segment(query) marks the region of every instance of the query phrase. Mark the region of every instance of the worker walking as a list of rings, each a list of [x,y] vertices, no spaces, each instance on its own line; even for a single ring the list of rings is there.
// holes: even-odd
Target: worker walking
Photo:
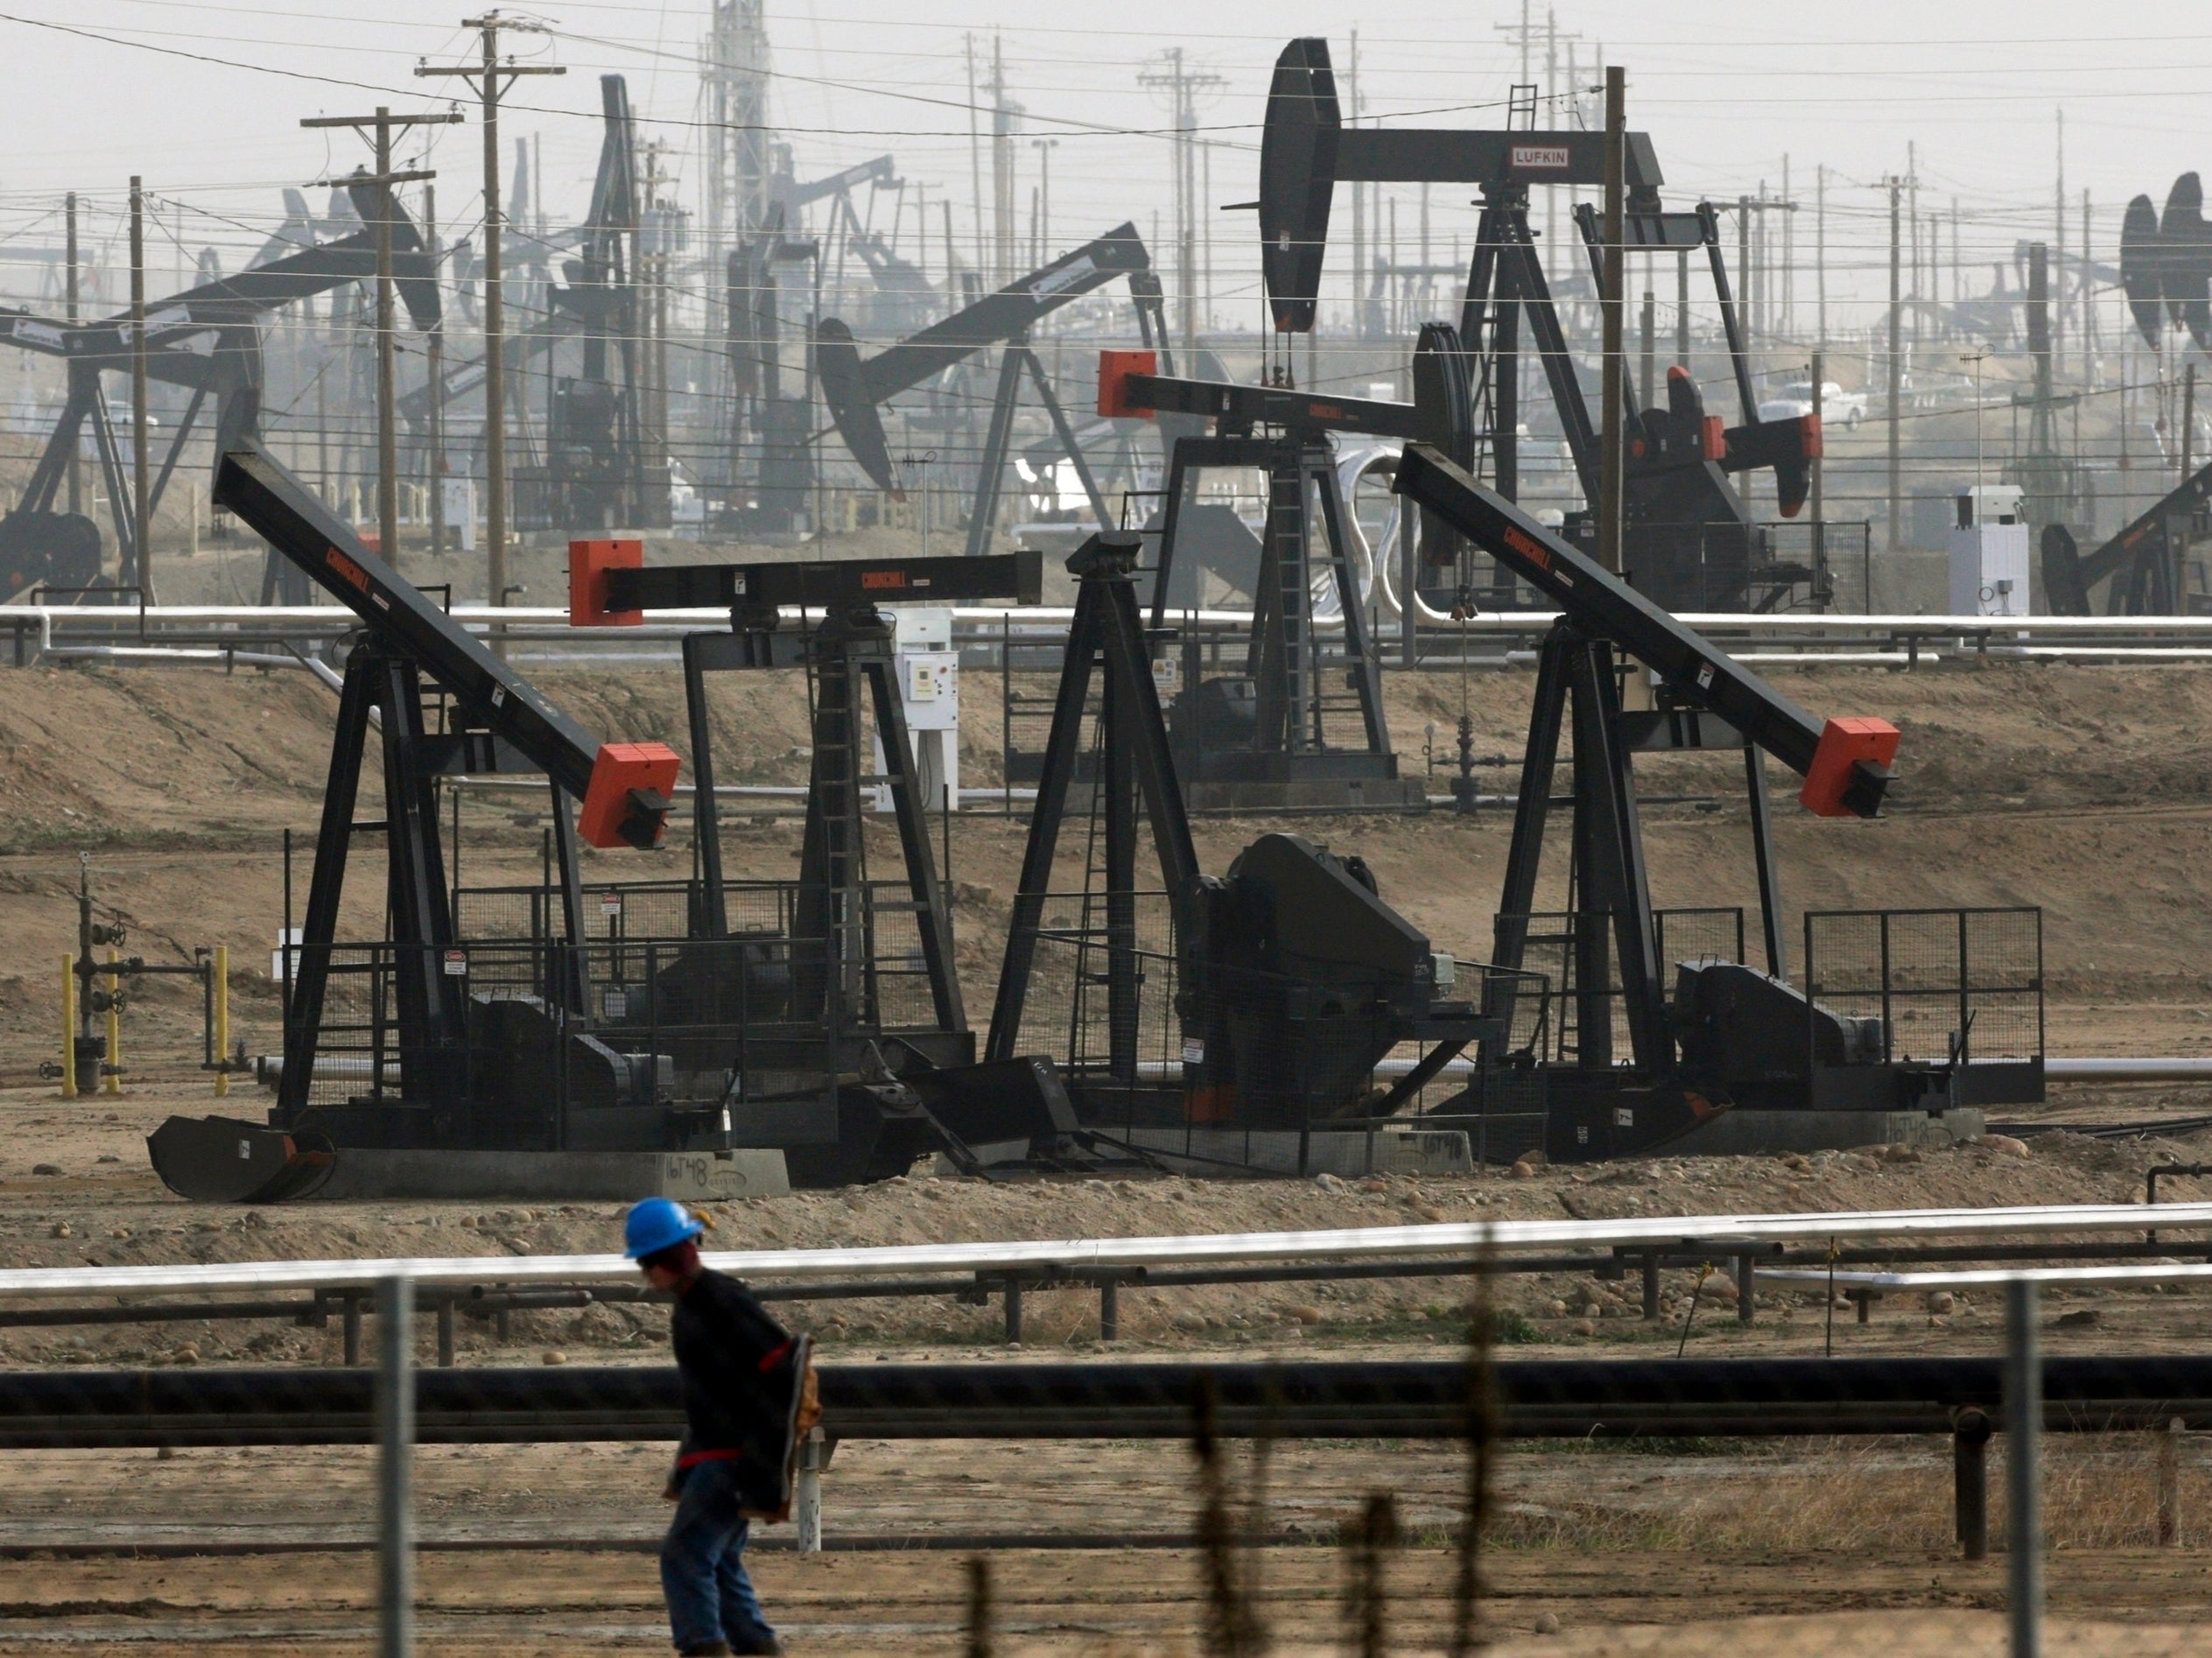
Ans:
[[[789,1518],[798,1446],[818,1418],[809,1338],[790,1335],[770,1317],[741,1282],[703,1266],[697,1241],[706,1227],[678,1203],[655,1197],[633,1205],[625,1221],[625,1251],[656,1288],[675,1295],[671,1333],[688,1426],[664,1495],[678,1506],[660,1550],[661,1573],[676,1650],[681,1654],[775,1654],[782,1650],[742,1562],[751,1521]]]

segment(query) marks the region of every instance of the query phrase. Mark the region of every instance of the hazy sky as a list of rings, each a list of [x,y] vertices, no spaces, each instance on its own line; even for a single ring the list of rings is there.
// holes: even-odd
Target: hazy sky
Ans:
[[[1555,13],[1587,83],[1598,50],[1629,67],[1632,123],[1653,133],[1674,197],[1780,187],[1788,157],[1801,262],[1810,261],[1815,165],[1825,165],[1834,293],[1877,292],[1883,174],[1901,172],[1916,141],[1923,214],[1961,202],[1969,256],[2051,233],[2059,109],[2064,106],[2070,242],[2078,239],[2080,191],[2093,193],[2100,254],[2110,257],[2124,200],[2212,160],[2212,28],[2201,8],[2159,0],[2115,11],[2117,34],[2089,33],[2081,7],[1956,0],[1942,7],[1883,0],[1823,9],[1713,0],[1691,6],[1574,0]],[[1518,69],[1518,6],[1485,10],[1419,3],[1378,8],[1125,0],[1098,11],[963,0],[923,10],[868,0],[776,0],[770,18],[776,123],[789,130],[803,176],[888,150],[908,178],[969,204],[967,35],[984,54],[1001,31],[1010,92],[1029,112],[1020,150],[1025,222],[1039,137],[1060,140],[1051,155],[1054,240],[1066,242],[1169,207],[1169,144],[1155,136],[1165,106],[1136,79],[1170,45],[1221,82],[1204,103],[1216,203],[1250,197],[1261,103],[1272,59],[1293,32],[1326,33],[1342,75],[1359,28],[1359,94],[1370,115],[1428,111],[1415,124],[1491,124]],[[288,0],[229,5],[164,0],[17,0],[0,25],[0,235],[32,242],[57,236],[60,192],[84,192],[89,224],[116,209],[131,172],[185,219],[184,244],[246,247],[275,213],[277,188],[352,165],[364,151],[348,135],[301,131],[301,116],[423,107],[432,86],[411,75],[418,58],[453,62],[472,42],[449,0],[317,6]],[[707,5],[594,0],[540,13],[555,31],[516,44],[570,67],[565,79],[524,81],[514,94],[509,131],[543,136],[548,215],[579,216],[597,145],[598,74],[626,73],[636,108],[695,188],[697,53]],[[443,218],[474,216],[480,141],[473,123],[435,137]],[[1225,288],[1253,222],[1246,215],[1216,221]],[[1435,235],[1467,234],[1473,214],[1438,197]]]

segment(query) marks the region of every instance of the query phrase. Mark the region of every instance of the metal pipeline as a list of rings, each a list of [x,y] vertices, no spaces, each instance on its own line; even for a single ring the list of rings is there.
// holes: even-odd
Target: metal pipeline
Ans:
[[[887,1364],[826,1366],[820,1373],[825,1424],[841,1439],[1186,1438],[1197,1387],[1211,1385],[1218,1433],[1236,1437],[1457,1437],[1466,1431],[1467,1365],[1453,1360],[1260,1363]],[[1501,1362],[1490,1373],[1506,1437],[1618,1437],[1703,1433],[1753,1436],[1949,1432],[1961,1408],[1993,1411],[2004,1395],[2000,1359],[1963,1357],[1742,1359],[1570,1359]],[[0,1449],[154,1445],[361,1444],[373,1436],[375,1373],[365,1369],[0,1372]],[[430,1369],[416,1373],[418,1443],[544,1443],[678,1437],[684,1427],[678,1377],[672,1366]],[[2212,1425],[2212,1357],[2054,1357],[2044,1362],[2046,1424],[2054,1430],[2104,1431],[2180,1417],[2194,1429]]]
[[[2212,1057],[2167,1056],[2164,1057],[2112,1057],[2046,1058],[2043,1068],[2047,1079],[2068,1081],[2192,1081],[2212,1082]]]

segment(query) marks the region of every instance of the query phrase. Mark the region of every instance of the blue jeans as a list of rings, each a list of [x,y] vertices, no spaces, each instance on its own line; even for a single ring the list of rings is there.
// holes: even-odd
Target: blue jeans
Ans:
[[[726,1640],[734,1654],[764,1649],[775,1640],[741,1558],[749,1528],[741,1511],[734,1462],[706,1462],[680,1472],[680,1499],[660,1552],[661,1574],[675,1647],[680,1654]]]

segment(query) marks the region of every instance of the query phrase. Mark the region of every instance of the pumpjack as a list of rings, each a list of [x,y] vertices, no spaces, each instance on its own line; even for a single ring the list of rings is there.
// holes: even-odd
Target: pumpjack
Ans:
[[[156,1170],[174,1191],[201,1200],[266,1200],[299,1194],[351,1149],[471,1152],[606,1148],[675,1150],[709,1142],[710,1123],[667,1107],[657,1091],[655,1056],[620,1051],[558,1015],[589,1002],[579,959],[571,958],[524,989],[474,979],[454,924],[434,791],[439,776],[473,770],[542,772],[550,786],[571,938],[582,933],[576,837],[595,847],[650,849],[661,840],[679,763],[662,743],[600,742],[376,554],[258,444],[248,442],[222,454],[213,496],[362,618],[366,627],[348,657],[305,923],[289,967],[278,1100],[265,1125],[221,1118],[169,1120],[149,1142]],[[339,914],[352,843],[367,833],[384,836],[390,939],[356,949],[338,938]],[[358,786],[373,741],[382,754],[383,818],[356,820]],[[448,701],[442,730],[426,718],[426,682]],[[349,1049],[332,1038],[341,1028],[369,1037]],[[338,1097],[317,1091],[319,1078],[338,1081]]]
[[[0,341],[67,362],[67,398],[18,503],[0,522],[0,597],[10,597],[38,581],[81,598],[102,581],[103,550],[100,527],[89,516],[66,509],[64,491],[84,430],[91,428],[118,550],[116,586],[130,587],[141,578],[142,557],[135,543],[127,464],[109,411],[102,376],[130,371],[133,356],[129,316],[71,324],[0,307]],[[258,436],[263,372],[260,323],[269,313],[305,298],[376,276],[376,235],[369,228],[152,302],[147,308],[147,367],[151,379],[189,389],[192,397],[157,462],[149,497],[158,506],[211,397],[217,457]],[[440,306],[431,267],[415,226],[395,202],[391,234],[397,292],[417,327],[436,327]],[[372,187],[354,185],[349,193],[363,222],[372,222],[380,207]],[[268,601],[281,562],[272,551],[263,597]]]
[[[2041,1099],[2040,924],[2026,911],[1858,912],[1808,918],[1803,981],[1791,982],[1763,759],[1770,755],[1804,778],[1799,802],[1818,817],[1872,818],[1886,794],[1900,734],[1879,718],[1815,718],[1566,539],[1433,448],[1409,444],[1394,485],[1562,610],[1542,646],[1492,955],[1499,971],[1526,969],[1540,941],[1558,952],[1545,996],[1557,1020],[1548,1048],[1530,1042],[1512,1063],[1481,1070],[1462,1106],[1479,1116],[1489,1089],[1544,1099],[1540,1144],[1556,1162],[1641,1154],[1731,1110],[1927,1112]],[[1638,752],[1702,749],[1743,752],[1766,967],[1749,966],[1741,947],[1690,948],[1652,900],[1633,765]],[[1571,745],[1569,901],[1564,912],[1539,913],[1536,900],[1562,737]],[[1949,1036],[1913,1057],[1914,1030],[1901,1014],[1948,1021]],[[1900,964],[1890,941],[1898,930],[1936,945]]]
[[[2047,523],[2039,537],[2046,595],[2053,614],[2085,616],[2093,614],[2092,592],[2107,581],[2105,606],[2107,615],[2164,615],[2191,614],[2211,585],[2199,580],[2193,593],[2187,559],[2191,550],[2212,539],[2212,464],[2206,465],[2086,556],[2064,523]]]
[[[797,1184],[827,1185],[896,1174],[933,1150],[973,1167],[972,1142],[1017,1141],[1054,1149],[1078,1128],[1050,1069],[1029,1059],[978,1065],[954,969],[951,914],[936,871],[896,686],[886,600],[1037,597],[1038,557],[642,567],[636,542],[579,542],[571,574],[577,625],[623,625],[648,607],[727,607],[731,628],[688,636],[685,652],[694,762],[695,879],[584,885],[578,845],[652,850],[675,800],[678,756],[660,743],[599,743],[367,549],[266,454],[250,448],[226,456],[218,497],[360,615],[365,626],[348,657],[305,923],[289,971],[284,1048],[268,1123],[173,1118],[150,1142],[157,1168],[172,1188],[198,1199],[276,1201],[375,1167],[388,1187],[425,1156],[488,1196],[503,1180],[551,1191],[594,1155],[666,1153],[687,1163],[739,1153],[772,1156]],[[725,881],[704,680],[725,669],[807,667],[813,685],[814,783],[797,882]],[[527,894],[460,886],[439,824],[438,781],[462,774],[542,774],[551,793],[554,876]],[[364,833],[384,835],[390,938],[355,945],[337,937],[337,915],[351,846]],[[904,880],[870,879],[863,813],[875,784],[890,794]],[[386,802],[381,820],[356,821],[357,784],[379,729]],[[870,776],[863,724],[871,715],[883,742],[883,770]],[[486,924],[516,896],[531,919],[519,928]],[[654,924],[654,904],[674,896],[674,925]]]
[[[514,467],[516,521],[526,527],[568,526],[584,530],[667,523],[666,455],[651,455],[645,429],[638,279],[628,254],[643,229],[636,131],[624,76],[601,76],[602,139],[587,215],[582,222],[541,236],[519,235],[510,227],[528,218],[528,148],[518,151],[502,252],[509,285],[528,282],[537,297],[520,308],[530,322],[508,333],[502,343],[505,387],[522,457]],[[418,440],[428,441],[433,404],[443,410],[475,393],[477,415],[486,376],[484,358],[448,357],[435,384],[425,381],[399,396],[398,414]],[[452,270],[465,312],[481,269],[465,241],[453,245]],[[524,409],[533,384],[543,387],[544,405],[535,423]]]
[[[2212,228],[2203,218],[2203,191],[2200,173],[2191,171],[2176,177],[2161,213],[2146,193],[2132,198],[2124,211],[2120,247],[2120,280],[2131,317],[2147,346],[2161,352],[2171,330],[2184,330],[2200,351],[2212,351]]]
[[[1333,186],[1339,180],[1474,185],[1482,207],[1457,330],[1478,453],[1494,488],[1508,500],[1520,497],[1521,333],[1525,325],[1544,372],[1584,502],[1597,501],[1600,419],[1593,417],[1537,250],[1527,210],[1531,186],[1603,184],[1603,135],[1587,130],[1498,130],[1344,127],[1325,39],[1293,39],[1275,64],[1262,140],[1259,207],[1263,281],[1279,334],[1311,332],[1325,256]],[[1628,431],[1625,532],[1629,573],[1638,587],[1670,610],[1770,609],[1822,577],[1820,568],[1779,559],[1731,478],[1761,469],[1773,472],[1779,511],[1794,517],[1805,501],[1822,435],[1813,418],[1762,422],[1710,203],[1685,213],[1662,210],[1661,166],[1647,133],[1626,136],[1626,246],[1631,253],[1704,254],[1719,306],[1742,421],[1732,428],[1706,413],[1702,393],[1682,364],[1668,370],[1665,407],[1643,408],[1627,385],[1619,418]],[[1576,220],[1595,275],[1600,255],[1596,219],[1585,204]],[[1568,514],[1568,537],[1588,547],[1595,543],[1595,520],[1585,511]],[[1499,577],[1484,599],[1497,608],[1512,608],[1511,582]],[[1428,559],[1433,567],[1454,562],[1448,550]]]
[[[823,319],[813,333],[823,395],[848,453],[879,489],[903,495],[881,413],[883,404],[994,345],[1002,345],[999,378],[970,512],[966,552],[980,557],[991,546],[1023,378],[1028,378],[1050,423],[1060,456],[1072,465],[1097,523],[1106,528],[1114,521],[1090,461],[1029,340],[1030,329],[1055,311],[1117,278],[1127,278],[1146,343],[1164,349],[1166,340],[1160,283],[1134,223],[1125,223],[864,361],[849,325],[836,318]]]
[[[1162,628],[1175,606],[1191,602],[1183,544],[1200,474],[1207,468],[1259,468],[1268,479],[1268,516],[1252,583],[1255,597],[1243,673],[1202,679],[1196,636],[1187,637],[1174,727],[1178,766],[1191,802],[1199,807],[1285,804],[1422,808],[1425,785],[1399,776],[1382,703],[1380,664],[1369,630],[1332,438],[1338,433],[1435,441],[1463,454],[1471,447],[1471,432],[1455,418],[1467,409],[1457,340],[1448,327],[1424,328],[1414,362],[1414,404],[1160,375],[1152,352],[1107,352],[1101,356],[1099,409],[1103,415],[1176,417],[1213,424],[1211,435],[1181,435],[1172,440],[1150,604],[1151,627]],[[1324,609],[1339,622],[1339,643],[1325,662],[1318,622]]]
[[[578,373],[554,377],[546,430],[548,469],[541,502],[531,516],[586,532],[627,524],[666,523],[665,457],[646,454],[639,370],[640,311],[636,273],[629,266],[626,242],[634,243],[640,224],[635,130],[623,76],[602,75],[603,142],[589,210],[576,257],[565,263],[565,285],[550,290],[553,324],[565,320],[581,341]]]
[[[1291,833],[1261,836],[1217,877],[1200,869],[1136,592],[1141,537],[1122,531],[1093,536],[1067,563],[1078,593],[1008,934],[985,1057],[1002,1064],[1045,1043],[1064,1078],[1073,1110],[1093,1146],[1200,1173],[1297,1172],[1364,1166],[1368,1133],[1471,1043],[1504,1035],[1481,990],[1471,997],[1423,931],[1388,906],[1365,862]],[[1078,893],[1055,876],[1083,762],[1089,761],[1092,866]],[[1425,1060],[1388,1088],[1373,1086],[1376,1064],[1407,1042],[1428,1045]]]
[[[1061,1156],[1084,1155],[1059,1141],[1078,1128],[1054,1075],[1031,1059],[1008,1054],[979,1066],[954,961],[952,916],[931,852],[928,810],[909,736],[888,603],[1038,602],[1043,564],[1035,551],[1001,556],[644,566],[639,542],[578,542],[572,549],[571,622],[581,626],[635,624],[647,609],[726,608],[729,629],[686,633],[682,644],[692,754],[695,901],[677,950],[687,1004],[669,1019],[696,1027],[678,1050],[677,1078],[711,1072],[721,1092],[724,1130],[733,1145],[780,1149],[795,1184],[825,1186],[888,1177],[931,1150],[971,1167],[973,1144],[1015,1142]],[[706,680],[721,672],[804,666],[812,692],[811,760],[797,883],[732,882],[725,875]],[[879,786],[888,797],[903,879],[871,878],[865,830],[868,799]],[[788,959],[787,985],[773,995],[723,979],[760,974],[762,956]],[[759,907],[772,890],[789,923],[763,928]],[[872,719],[884,772],[871,776],[866,724]],[[791,628],[781,619],[792,611],[820,621]]]

